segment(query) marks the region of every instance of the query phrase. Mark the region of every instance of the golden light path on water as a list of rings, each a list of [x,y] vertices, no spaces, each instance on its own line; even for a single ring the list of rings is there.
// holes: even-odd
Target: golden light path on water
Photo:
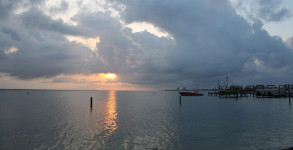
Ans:
[[[108,137],[112,135],[118,127],[117,122],[117,113],[116,109],[117,105],[116,100],[116,91],[109,91],[108,99],[106,107],[105,126],[106,124],[105,129],[108,131],[106,135],[104,136],[107,137]]]

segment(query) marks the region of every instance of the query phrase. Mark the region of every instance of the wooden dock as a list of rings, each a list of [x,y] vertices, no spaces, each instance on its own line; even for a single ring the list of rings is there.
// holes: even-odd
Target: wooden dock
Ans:
[[[208,96],[217,96],[220,98],[236,98],[247,97],[266,98],[272,98],[289,97],[289,98],[293,96],[293,85],[287,84],[283,85],[263,85],[247,86],[243,88],[242,86],[230,86],[229,88],[225,88],[213,89],[212,91],[208,92]]]

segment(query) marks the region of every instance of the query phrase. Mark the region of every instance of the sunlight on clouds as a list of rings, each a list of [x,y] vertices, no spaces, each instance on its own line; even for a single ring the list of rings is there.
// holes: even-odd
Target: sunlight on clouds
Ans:
[[[293,36],[292,36],[285,41],[287,42],[285,42],[288,47],[293,48]]]
[[[28,11],[31,7],[28,1],[23,1],[18,3],[18,7],[16,9],[15,7],[14,14],[19,15],[17,14],[21,14]]]
[[[43,9],[46,13],[48,15],[52,17],[52,19],[56,20],[60,19],[64,21],[66,23],[72,25],[78,25],[78,23],[71,19],[77,14],[83,12],[91,13],[94,12],[103,12],[107,11],[105,9],[106,1],[104,0],[94,0],[96,1],[90,0],[81,0],[83,1],[77,0],[65,0],[61,1],[50,0],[46,1],[45,2],[45,9]],[[66,9],[63,9],[62,7],[65,3]]]
[[[66,75],[62,74],[57,76],[52,79],[53,82],[65,82],[82,83],[101,83],[110,82],[114,82],[118,81],[118,76],[116,74],[112,73],[98,73],[94,74],[90,74],[86,75],[82,74]]]
[[[254,62],[255,66],[258,71],[267,72],[271,70],[272,70],[272,68],[266,65],[264,65],[266,64],[259,59],[258,58],[254,58]]]
[[[83,10],[84,11],[92,13],[93,12],[105,12],[105,8],[104,8],[107,3],[106,0],[85,0],[79,1],[81,0],[75,0],[76,2],[74,3],[78,4],[79,8]],[[68,0],[68,2],[72,1],[73,0]]]
[[[77,74],[67,75],[63,74],[58,76],[47,79],[46,84],[54,85],[55,88],[56,86],[57,85],[66,86],[66,89],[77,89],[106,90],[149,90],[149,89],[141,87],[140,86],[127,83],[121,82],[118,75],[114,73],[96,73],[92,74],[87,74],[89,75],[81,74]]]
[[[262,61],[261,61],[257,58],[254,59],[254,64],[258,66],[262,65],[263,64]]]
[[[160,28],[156,27],[153,25],[149,23],[145,22],[133,22],[133,23],[126,25],[126,27],[131,28],[133,32],[134,33],[138,32],[147,31],[159,37],[168,37],[172,39],[174,38],[172,37],[166,32],[161,30]]]
[[[127,83],[121,82],[118,75],[114,73],[95,73],[93,74],[87,74],[89,75],[82,74],[64,75],[66,74],[59,75],[50,79],[47,79],[46,83],[51,85],[55,84],[55,88],[57,83],[57,85],[68,86],[65,88],[70,89],[77,89],[106,90],[149,90],[149,89],[141,87],[140,86]]]
[[[87,47],[93,51],[93,52],[97,52],[97,46],[96,48],[97,43],[100,43],[100,37],[90,38],[86,38],[79,36],[67,36],[69,35],[65,36],[68,40],[72,42],[76,42],[81,44]]]
[[[134,85],[129,83],[126,83],[119,81],[118,75],[115,74],[115,78],[111,79],[114,76],[110,74],[112,73],[93,74],[85,75],[81,74],[69,75],[64,75],[64,74],[49,78],[39,78],[28,80],[22,80],[4,73],[0,73],[0,89],[20,89],[18,88],[25,89],[44,89],[67,90],[120,90],[125,91],[123,90],[140,91],[150,90],[152,89],[145,88],[138,85]],[[110,76],[110,79],[107,77],[108,76]]]
[[[12,47],[4,49],[4,53],[7,55],[12,53],[16,53],[18,50],[19,49],[13,46]]]
[[[105,74],[103,73],[99,75],[101,76],[99,77],[110,80],[115,80],[116,78],[116,74],[111,73],[107,73]]]
[[[258,6],[256,5],[252,5],[255,4],[253,0],[248,0],[244,1],[238,0],[229,0],[230,3],[232,7],[238,15],[242,16],[242,17],[252,25],[254,22],[252,18],[255,18],[256,17],[254,13],[253,15],[252,12],[255,12],[258,8]],[[252,7],[253,6],[255,7]]]

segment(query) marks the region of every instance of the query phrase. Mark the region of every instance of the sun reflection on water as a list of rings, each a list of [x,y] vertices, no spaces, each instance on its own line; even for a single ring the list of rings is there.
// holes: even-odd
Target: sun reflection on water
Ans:
[[[108,131],[106,135],[104,136],[108,137],[112,135],[118,127],[117,122],[117,113],[116,109],[117,105],[116,100],[116,91],[109,91],[108,99],[106,107],[105,126],[106,124],[105,129]]]

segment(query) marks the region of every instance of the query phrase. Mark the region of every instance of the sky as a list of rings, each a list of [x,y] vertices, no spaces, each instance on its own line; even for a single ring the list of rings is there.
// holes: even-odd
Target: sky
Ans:
[[[228,73],[231,84],[245,85],[258,84],[293,84],[293,0],[287,0],[158,0],[28,0],[0,0],[0,89],[55,89],[78,90],[148,90],[173,89],[178,87],[197,88],[212,88],[217,86],[218,80],[223,84]]]

